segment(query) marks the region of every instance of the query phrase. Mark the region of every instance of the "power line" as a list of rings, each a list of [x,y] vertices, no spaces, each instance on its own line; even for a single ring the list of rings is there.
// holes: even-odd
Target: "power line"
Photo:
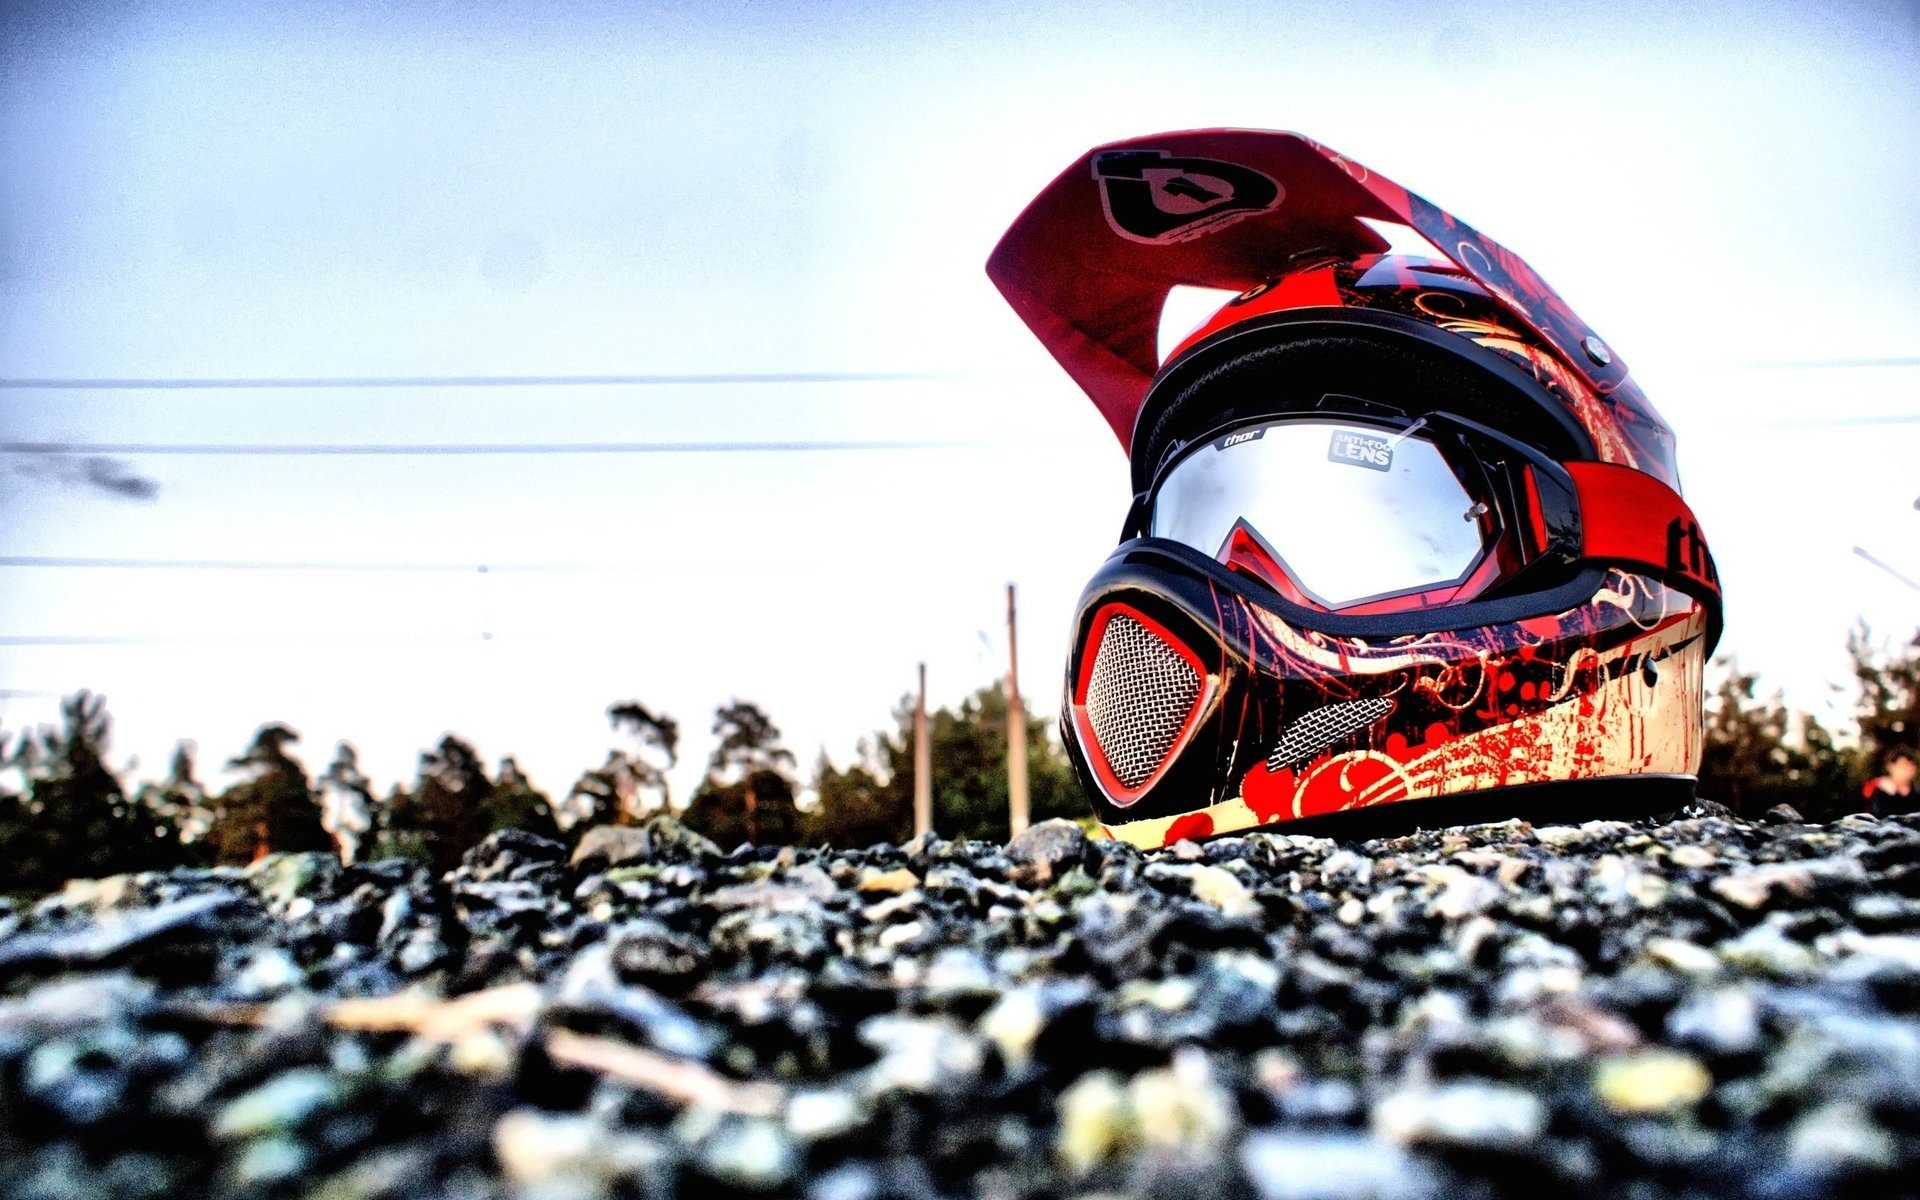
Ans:
[[[589,375],[520,375],[317,377],[153,378],[0,378],[0,390],[89,391],[138,390],[292,390],[438,388],[656,386],[679,385],[763,385],[868,382],[925,382],[968,378],[958,372],[797,372],[665,373]]]
[[[1908,368],[1920,366],[1920,357],[1872,357],[1805,360],[1775,360],[1751,362],[1745,365],[1751,369],[1774,370],[1822,369],[1895,368]]]
[[[141,634],[51,634],[0,635],[0,648],[154,647],[224,645],[268,646],[419,645],[465,646],[503,643],[600,647],[640,645],[640,637],[583,629],[571,632],[546,633],[481,630],[458,633],[431,631],[348,632],[344,631],[309,633],[275,632],[252,633],[204,632]]]
[[[439,562],[204,558],[147,558],[118,556],[38,555],[0,555],[0,568],[333,573],[399,573],[473,575],[536,574],[657,575],[658,567],[627,561],[599,562],[499,562],[495,561]],[[831,563],[795,561],[775,563],[782,572],[824,572],[834,569]],[[698,554],[692,560],[680,555],[675,561],[703,566],[723,559]],[[772,560],[761,559],[763,566]]]
[[[654,574],[657,568],[637,564],[603,563],[394,562],[390,561],[205,559],[168,559],[98,556],[0,555],[0,568],[204,571],[257,571],[365,573],[431,573],[477,575],[535,573],[564,574]]]
[[[535,572],[571,573],[575,572],[640,571],[646,568],[572,564],[411,563],[332,561],[201,559],[157,559],[73,556],[11,556],[0,556],[0,567],[45,568],[262,571],[454,573],[473,574]]]
[[[1879,568],[1895,579],[1920,593],[1920,582],[1909,577],[1864,548],[1857,545],[1852,548],[1854,554],[1870,564]]]
[[[552,375],[279,376],[241,377],[34,377],[0,378],[0,390],[59,391],[328,390],[528,387],[691,386],[739,386],[890,382],[948,382],[986,379],[986,373],[959,371],[822,371],[814,372],[712,372]],[[1764,370],[1888,368],[1920,367],[1920,357],[1895,356],[1804,360],[1765,360],[1740,364],[1747,368]]]
[[[1817,418],[1797,420],[1780,420],[1760,422],[1761,426],[1773,428],[1852,427],[1864,427],[1911,424],[1920,424],[1920,414],[1886,414],[1862,416]]]
[[[268,572],[457,574],[482,576],[508,574],[578,574],[655,575],[657,567],[631,563],[575,563],[415,562],[323,560],[173,559],[95,556],[0,555],[0,568]],[[797,563],[780,565],[782,571],[830,570],[830,565]],[[690,561],[703,565],[711,560],[701,557]]]
[[[0,442],[0,454],[46,456],[113,455],[242,456],[489,456],[673,454],[678,453],[820,453],[974,448],[1005,444],[972,440],[795,440],[787,441],[684,441],[569,443],[358,444],[350,443],[214,443]]]
[[[356,643],[377,644],[414,643],[457,644],[506,640],[521,641],[608,640],[603,638],[574,639],[501,635],[479,632],[470,634],[323,634],[301,635],[282,633],[252,635],[219,633],[197,634],[119,635],[0,635],[0,648],[25,647],[84,647],[224,644],[281,645]]]

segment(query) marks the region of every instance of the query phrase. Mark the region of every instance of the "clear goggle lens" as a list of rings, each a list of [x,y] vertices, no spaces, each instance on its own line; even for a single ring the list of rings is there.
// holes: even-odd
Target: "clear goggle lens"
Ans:
[[[1498,538],[1498,522],[1465,485],[1438,445],[1417,433],[1328,420],[1288,419],[1235,429],[1189,451],[1161,479],[1152,499],[1150,535],[1173,539],[1230,564],[1245,551],[1264,552],[1310,601],[1332,610],[1465,583]]]

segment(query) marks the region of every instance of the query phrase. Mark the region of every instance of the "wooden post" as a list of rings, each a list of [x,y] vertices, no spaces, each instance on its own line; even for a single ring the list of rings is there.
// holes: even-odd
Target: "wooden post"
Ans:
[[[914,834],[916,838],[931,831],[932,825],[931,759],[926,710],[926,666],[922,662],[919,666],[919,688],[914,717]]]
[[[1015,586],[1011,582],[1007,586],[1007,615],[1009,642],[1008,703],[1008,769],[1011,836],[1017,837],[1027,829],[1029,822],[1028,770],[1024,710],[1019,687],[1016,627]]]

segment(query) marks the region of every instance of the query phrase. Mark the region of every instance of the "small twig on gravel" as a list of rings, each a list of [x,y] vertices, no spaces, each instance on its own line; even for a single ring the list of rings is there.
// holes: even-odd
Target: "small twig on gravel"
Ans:
[[[382,997],[345,999],[319,1007],[320,1019],[336,1030],[377,1033],[407,1033],[436,1042],[451,1043],[490,1027],[506,1027],[522,1032],[531,1028],[542,1004],[542,991],[533,983],[523,981],[443,1000],[411,992]],[[258,1027],[276,1023],[289,1010],[273,1003],[198,1005],[174,1009],[175,1013],[215,1024]]]
[[[772,1116],[780,1110],[784,1098],[782,1089],[770,1083],[742,1083],[726,1078],[694,1062],[673,1058],[622,1042],[555,1029],[549,1032],[544,1043],[549,1056],[555,1063],[586,1069],[649,1091],[689,1107],[700,1107],[752,1116]]]

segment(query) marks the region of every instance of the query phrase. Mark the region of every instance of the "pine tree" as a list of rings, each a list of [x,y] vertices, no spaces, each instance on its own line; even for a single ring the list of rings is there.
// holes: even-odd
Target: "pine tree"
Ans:
[[[372,818],[364,857],[369,860],[404,859],[429,863],[433,856],[419,816],[414,793],[403,785],[395,783],[386,796],[374,802],[371,808]]]
[[[678,728],[673,718],[649,710],[635,700],[612,704],[606,712],[613,730],[630,734],[636,749],[613,748],[602,766],[586,772],[569,793],[565,814],[568,833],[575,837],[591,826],[610,823],[632,824],[648,812],[669,806],[670,796],[665,772],[677,762]]]
[[[512,828],[557,840],[562,836],[549,798],[529,781],[511,755],[501,759],[497,770],[495,783],[488,802],[488,825],[490,831]]]
[[[437,872],[453,869],[468,850],[481,841],[489,831],[487,807],[493,788],[473,747],[450,733],[433,749],[420,754],[419,775],[413,795],[420,828],[429,850],[429,861]]]
[[[215,816],[210,838],[219,862],[244,865],[273,852],[338,851],[323,824],[322,815],[303,766],[285,748],[300,736],[285,724],[273,723],[260,727],[247,751],[229,762],[230,767],[248,772],[250,777],[224,792],[215,802]]]
[[[176,745],[166,778],[159,783],[142,785],[136,800],[164,826],[171,830],[179,845],[179,855],[183,865],[210,866],[215,858],[209,837],[213,823],[213,811],[205,789],[195,777],[195,743],[182,739]]]
[[[1857,685],[1856,717],[1865,761],[1859,764],[1862,778],[1876,774],[1884,757],[1895,749],[1915,750],[1920,740],[1920,631],[1902,647],[1882,648],[1863,621],[1849,635],[1848,648]]]
[[[1756,700],[1758,677],[1730,663],[1720,664],[1726,672],[1707,706],[1699,792],[1751,817],[1779,804],[1789,804],[1807,818],[1826,818],[1856,809],[1847,799],[1847,763],[1828,732],[1810,715],[1790,712],[1777,692],[1770,700]]]
[[[1010,834],[1007,765],[1008,700],[1003,684],[996,681],[967,698],[957,709],[942,708],[928,714],[935,831],[941,836],[1005,841]],[[910,832],[913,777],[913,700],[904,697],[895,712],[895,729],[874,734],[863,748],[863,763],[846,771],[818,775],[819,807],[809,824],[809,840],[839,846],[859,845],[879,826],[903,822]],[[1087,804],[1072,770],[1047,721],[1026,708],[1030,813],[1033,822],[1058,817],[1081,819],[1087,815]],[[853,800],[843,827],[839,804]]]
[[[856,762],[844,770],[836,769],[822,752],[815,769],[816,805],[805,821],[804,836],[806,843],[848,849],[905,841],[912,833],[911,797],[891,785],[865,762]],[[871,741],[863,747],[863,755],[871,750]]]
[[[343,862],[351,863],[361,856],[362,847],[371,841],[375,807],[370,782],[358,766],[356,747],[342,740],[337,745],[334,759],[317,782],[324,825],[339,846]]]
[[[61,724],[22,736],[6,762],[20,771],[27,784],[27,794],[0,799],[0,892],[39,892],[55,889],[67,880],[173,867],[184,861],[178,831],[147,804],[129,798],[105,760],[111,728],[104,697],[82,690],[61,702]]]
[[[712,730],[718,740],[705,775],[682,817],[689,826],[727,849],[745,842],[761,845],[792,844],[799,839],[801,821],[790,771],[795,759],[780,743],[780,731],[757,705],[735,699],[717,710]]]

